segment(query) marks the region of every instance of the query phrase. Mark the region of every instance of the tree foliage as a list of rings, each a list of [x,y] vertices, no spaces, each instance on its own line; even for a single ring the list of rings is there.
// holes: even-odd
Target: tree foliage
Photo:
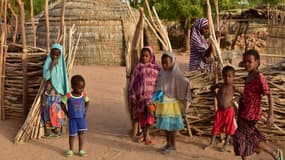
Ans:
[[[205,0],[149,0],[150,5],[155,7],[158,12],[159,16],[164,19],[173,20],[178,20],[182,18],[189,20],[196,17],[202,17],[206,16],[206,4]],[[238,9],[242,8],[251,7],[263,4],[275,4],[285,2],[285,0],[219,0],[219,9],[220,11],[224,11],[232,9]],[[144,0],[130,0],[130,4],[135,7],[143,6],[144,4]],[[244,2],[248,2],[248,4],[246,5],[242,5],[239,3],[243,1]],[[210,0],[212,4],[214,0]]]
[[[36,15],[40,13],[44,10],[44,6],[45,0],[33,0],[33,2],[34,14]],[[24,0],[25,15],[26,19],[30,19],[31,8],[30,4],[30,0]],[[19,14],[19,8],[17,2],[17,0],[8,0],[8,3],[12,4],[11,5],[11,6],[18,16]],[[49,3],[53,3],[57,0],[49,0]],[[1,1],[3,0],[0,0]]]

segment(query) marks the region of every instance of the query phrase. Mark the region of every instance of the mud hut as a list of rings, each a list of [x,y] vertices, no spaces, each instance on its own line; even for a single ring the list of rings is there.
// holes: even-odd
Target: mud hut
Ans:
[[[77,37],[79,33],[82,33],[81,40],[78,47],[78,53],[75,59],[75,64],[80,64],[84,65],[97,64],[122,65],[125,64],[125,54],[127,51],[126,47],[129,39],[134,32],[136,24],[135,18],[133,18],[127,5],[118,0],[111,0],[107,1],[103,0],[71,0],[66,2],[65,17],[66,32],[67,34],[69,29],[74,23],[78,28]],[[49,16],[50,38],[52,44],[56,39],[59,31],[61,12],[61,4],[58,4],[49,9]],[[37,29],[37,45],[40,47],[45,47],[45,38],[46,34],[45,30],[45,17],[41,16]]]

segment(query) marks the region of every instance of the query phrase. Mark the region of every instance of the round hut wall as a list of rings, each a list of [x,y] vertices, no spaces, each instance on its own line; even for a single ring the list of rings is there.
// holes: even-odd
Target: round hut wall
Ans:
[[[66,3],[65,17],[66,33],[69,33],[69,29],[74,23],[78,30],[75,36],[76,39],[79,33],[82,33],[78,48],[78,53],[75,59],[75,64],[87,65],[94,64],[101,64],[124,65],[125,61],[126,46],[125,42],[124,31],[131,35],[133,34],[136,23],[132,18],[129,12],[127,5],[115,0],[106,1],[98,0],[71,0]],[[58,4],[49,10],[50,32],[51,43],[55,43],[59,31],[61,12],[61,4]],[[39,19],[39,24],[37,28],[37,45],[40,47],[45,47],[45,18],[44,16]]]

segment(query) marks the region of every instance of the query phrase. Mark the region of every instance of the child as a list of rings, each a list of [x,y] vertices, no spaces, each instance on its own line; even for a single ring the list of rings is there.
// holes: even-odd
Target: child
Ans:
[[[129,99],[133,107],[132,112],[134,116],[135,123],[140,123],[140,125],[143,130],[143,137],[139,137],[139,142],[145,142],[145,144],[150,144],[152,143],[150,139],[149,132],[149,127],[154,123],[153,106],[151,103],[152,101],[152,96],[154,93],[154,88],[156,83],[157,77],[160,67],[155,61],[155,57],[152,47],[147,46],[142,48],[139,62],[135,68],[131,77],[129,88]],[[132,136],[135,136],[138,129],[137,127],[133,127],[134,131]]]
[[[46,137],[55,137],[61,135],[62,128],[64,121],[64,113],[61,108],[61,104],[62,96],[69,92],[68,81],[64,56],[63,50],[61,44],[53,44],[51,48],[51,53],[47,57],[44,64],[43,69],[43,77],[46,82],[45,90],[43,95],[41,115]]]
[[[161,149],[162,153],[166,154],[176,150],[176,131],[182,130],[184,127],[182,116],[182,112],[186,113],[188,107],[190,103],[190,88],[189,81],[184,76],[181,72],[176,61],[175,55],[171,52],[167,52],[162,55],[161,61],[162,63],[162,69],[159,73],[155,90],[155,94],[153,97],[153,99],[157,105],[156,116],[157,117],[156,126],[159,129],[165,130],[166,134],[166,145]]]
[[[68,155],[66,156],[72,156],[73,154],[74,140],[76,135],[78,135],[79,139],[79,156],[84,156],[88,154],[83,150],[84,138],[84,133],[87,129],[86,120],[86,115],[89,105],[89,98],[84,91],[85,86],[85,82],[84,78],[80,75],[76,75],[71,78],[71,83],[73,91],[72,92],[65,95],[62,100],[62,107],[69,119],[69,149],[66,154]]]
[[[282,154],[282,150],[278,149],[274,147],[269,147],[267,142],[265,144],[265,137],[260,133],[256,127],[257,122],[261,119],[262,114],[261,101],[261,96],[266,95],[268,99],[269,108],[268,117],[268,125],[273,125],[273,104],[271,92],[269,87],[263,74],[259,72],[258,68],[260,64],[260,58],[259,53],[255,50],[249,50],[244,53],[243,57],[243,61],[246,69],[248,73],[248,75],[245,81],[245,85],[244,90],[242,104],[239,108],[238,115],[238,127],[233,138],[233,142],[235,154],[241,156],[242,160],[246,160],[255,152],[259,152],[262,150],[270,154],[274,160],[283,160]]]
[[[226,135],[226,140],[224,145],[221,151],[226,151],[231,135],[234,135],[236,127],[235,126],[234,118],[235,114],[234,113],[233,100],[234,92],[238,91],[233,85],[233,80],[235,71],[233,67],[229,66],[225,66],[222,71],[222,75],[223,77],[224,83],[217,84],[211,87],[211,89],[217,98],[218,107],[216,111],[212,132],[213,135],[210,143],[205,149],[209,148],[214,146],[216,137],[219,134],[223,132],[223,131],[225,127]],[[218,90],[217,95],[215,91],[217,88]]]
[[[203,55],[200,63],[198,69],[199,70],[203,73],[208,72],[212,72],[214,68],[214,61],[212,56],[211,55],[212,49],[211,44],[208,49],[205,51],[204,56]]]

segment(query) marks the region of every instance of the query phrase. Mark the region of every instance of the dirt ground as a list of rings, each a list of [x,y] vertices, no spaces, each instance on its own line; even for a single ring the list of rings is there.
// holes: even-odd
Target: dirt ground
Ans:
[[[104,160],[123,160],[134,159],[138,160],[151,159],[163,159],[168,160],[172,159],[189,160],[239,160],[240,158],[235,156],[231,147],[231,152],[221,153],[216,149],[204,151],[202,148],[209,142],[209,137],[194,137],[190,139],[183,137],[178,137],[177,152],[166,156],[158,152],[157,149],[164,145],[164,138],[160,136],[153,137],[154,144],[150,146],[146,146],[143,144],[139,144],[132,141],[128,134],[131,128],[126,108],[124,104],[125,67],[103,66],[93,65],[95,66],[75,66],[72,74],[81,74],[85,77],[87,82],[86,91],[89,95],[91,99],[91,104],[87,119],[89,131],[86,134],[85,149],[88,153],[88,157],[80,157],[77,155],[69,158],[65,157],[65,153],[68,148],[68,136],[66,135],[60,138],[52,139],[31,140],[23,144],[14,144],[13,139],[22,122],[15,120],[0,121],[0,140],[1,148],[0,150],[1,160],[48,160],[52,159],[56,160],[69,159],[81,159]],[[181,55],[177,57],[183,70],[187,70],[188,60],[189,56]],[[259,155],[255,155],[252,159],[259,160],[271,160],[264,152]]]

